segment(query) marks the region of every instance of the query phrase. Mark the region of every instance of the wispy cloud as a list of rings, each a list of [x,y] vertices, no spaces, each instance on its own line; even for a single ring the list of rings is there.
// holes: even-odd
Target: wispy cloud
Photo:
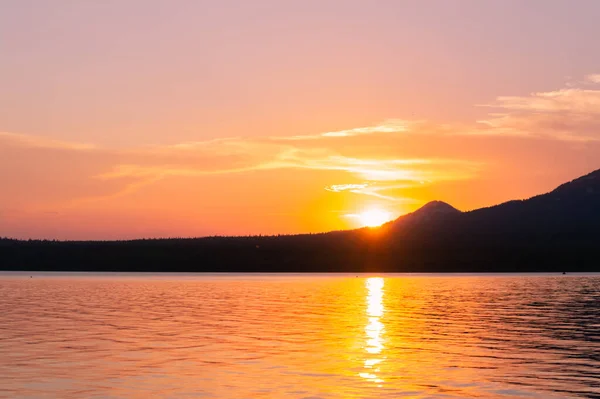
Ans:
[[[389,182],[379,183],[370,182],[372,183],[352,184],[338,184],[325,187],[325,190],[337,193],[346,192],[374,197],[397,203],[417,203],[419,201],[403,196],[401,197],[382,194],[386,191],[404,189],[414,186],[416,182],[407,182],[403,183],[397,182],[391,183]],[[424,182],[419,183],[424,185]]]
[[[497,97],[496,101],[485,106],[507,110],[535,111],[542,112],[560,112],[564,111],[582,113],[591,113],[596,114],[600,113],[600,90],[594,90],[575,88],[567,88],[554,91],[533,93],[527,96],[503,96]]]
[[[369,183],[363,183],[361,184],[338,184],[329,186],[325,188],[327,191],[336,192],[350,191],[353,192],[360,192],[360,190],[364,189],[369,186]]]
[[[586,78],[587,81],[593,83],[600,83],[600,74],[589,74],[591,75],[587,75]]]
[[[260,170],[289,169],[302,169],[342,171],[370,181],[400,181],[423,182],[433,180],[461,179],[471,177],[482,164],[476,162],[448,159],[367,159],[342,156],[324,149],[304,150],[286,147],[277,152],[263,155],[270,157],[255,163],[250,163],[242,167],[216,168],[173,167],[172,165],[153,165],[149,166],[130,164],[124,164],[116,165],[112,170],[95,176],[101,179],[109,179],[127,177],[134,177],[145,178],[149,177],[162,178],[170,176],[195,176],[238,173]]]
[[[498,135],[513,136],[528,138],[560,140],[580,143],[600,141],[600,90],[585,89],[580,87],[569,87],[552,91],[531,93],[525,96],[500,96],[492,103],[481,105],[487,107],[497,110],[486,118],[478,121],[479,127],[464,131],[468,134]],[[587,82],[600,83],[600,74],[593,74],[586,77]]]
[[[56,140],[44,137],[8,132],[0,132],[0,142],[3,141],[6,143],[20,146],[41,148],[75,150],[89,150],[98,148],[95,145],[91,144],[71,142]]]
[[[300,140],[312,140],[326,138],[340,138],[382,133],[394,133],[407,132],[411,130],[411,126],[418,122],[414,121],[410,121],[395,119],[391,119],[384,122],[370,126],[354,128],[336,131],[331,131],[318,134],[313,134],[290,136],[272,137],[272,139],[279,140],[297,141]]]
[[[316,142],[312,145],[299,146],[293,141],[282,141],[270,138],[250,138],[236,137],[194,142],[176,143],[172,145],[132,148],[107,149],[81,143],[50,140],[42,137],[5,133],[0,136],[0,145],[15,145],[25,152],[30,148],[67,151],[79,163],[76,169],[68,170],[69,164],[64,158],[64,169],[48,168],[48,173],[59,173],[65,187],[64,192],[70,204],[93,200],[102,200],[131,194],[149,185],[157,184],[162,180],[173,177],[195,177],[237,174],[260,171],[301,169],[305,170],[341,172],[366,183],[353,186],[331,184],[329,191],[341,193],[345,191],[395,201],[400,200],[384,192],[391,189],[440,181],[469,178],[477,174],[481,165],[466,160],[450,159],[398,157],[394,158],[363,154],[345,155],[336,150],[337,145]],[[389,132],[400,130],[399,125],[387,125],[381,124],[371,128],[352,129],[333,135],[330,131],[321,137],[333,137],[340,140],[373,132]],[[50,176],[43,177],[44,166],[38,162],[50,162],[53,157],[49,152],[48,155],[33,161],[29,166],[38,170],[33,174],[45,182],[52,180]],[[94,161],[93,167],[86,166],[77,154],[84,150]],[[53,185],[45,184],[39,186],[51,190]],[[96,173],[85,175],[87,171]]]

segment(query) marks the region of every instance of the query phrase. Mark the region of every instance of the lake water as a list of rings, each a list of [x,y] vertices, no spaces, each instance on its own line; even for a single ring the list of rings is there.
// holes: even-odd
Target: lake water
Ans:
[[[360,275],[144,275],[33,273],[0,273],[0,398],[438,398],[600,398],[600,275],[521,275],[499,276],[453,275],[386,275],[379,277]]]

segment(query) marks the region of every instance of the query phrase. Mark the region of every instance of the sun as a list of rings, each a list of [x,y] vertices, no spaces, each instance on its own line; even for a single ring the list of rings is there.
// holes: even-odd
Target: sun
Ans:
[[[382,210],[376,209],[372,209],[363,212],[358,215],[361,225],[365,227],[376,227],[381,225],[391,220],[392,218],[390,213]]]

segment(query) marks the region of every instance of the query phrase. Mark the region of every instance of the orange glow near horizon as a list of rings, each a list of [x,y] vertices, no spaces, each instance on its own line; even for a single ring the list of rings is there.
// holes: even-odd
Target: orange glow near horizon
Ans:
[[[576,170],[561,168],[542,178],[524,172],[544,163],[544,152],[539,150],[533,158],[525,148],[546,148],[548,155],[557,152],[563,144],[557,141],[542,143],[531,140],[432,136],[421,133],[396,135],[385,132],[353,137],[339,137],[320,139],[307,138],[280,145],[278,139],[233,139],[229,141],[191,144],[179,147],[135,148],[127,150],[90,148],[71,143],[49,141],[36,137],[0,134],[0,174],[4,173],[5,195],[0,197],[0,221],[3,226],[3,235],[16,238],[111,239],[154,237],[189,237],[211,235],[281,234],[330,231],[361,227],[376,227],[400,215],[412,212],[431,200],[443,200],[464,211],[517,198],[526,198],[552,189],[558,184],[588,172],[581,160],[593,159],[565,151],[564,156]],[[408,155],[425,148],[433,154],[430,160],[410,156],[391,157],[388,142],[401,146]],[[441,159],[444,150],[458,159],[476,159],[472,162]],[[493,152],[487,145],[488,141],[495,143]],[[367,154],[363,148],[367,142],[371,146]],[[345,156],[336,155],[343,146]],[[514,153],[523,155],[519,162]],[[377,147],[374,140],[382,141]]]

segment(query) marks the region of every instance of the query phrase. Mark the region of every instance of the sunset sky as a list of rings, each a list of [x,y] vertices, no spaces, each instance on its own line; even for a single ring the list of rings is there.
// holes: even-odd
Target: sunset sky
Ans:
[[[89,239],[315,232],[360,227],[363,212],[380,212],[395,218],[433,200],[443,200],[464,211],[549,191],[559,184],[600,168],[600,1],[592,0],[384,0],[222,1],[184,0],[0,0],[0,236],[23,238]]]

